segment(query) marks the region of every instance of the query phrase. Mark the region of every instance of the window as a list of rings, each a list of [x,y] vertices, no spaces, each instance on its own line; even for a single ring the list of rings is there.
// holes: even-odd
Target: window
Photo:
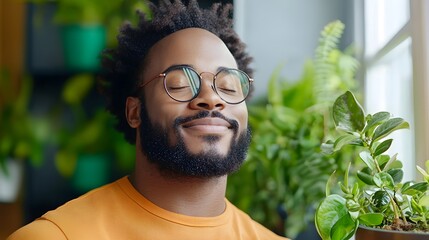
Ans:
[[[364,83],[365,109],[370,113],[381,111],[387,111],[396,116],[401,117],[410,123],[410,130],[401,130],[393,135],[394,141],[389,153],[391,154],[398,153],[398,158],[404,163],[404,180],[413,180],[416,176],[415,164],[423,165],[424,161],[429,159],[429,155],[426,146],[429,135],[427,131],[429,102],[427,97],[427,74],[422,73],[427,65],[427,56],[416,58],[416,53],[427,51],[426,41],[422,39],[428,31],[426,26],[419,26],[425,23],[424,18],[429,14],[427,1],[417,0],[363,0],[363,29],[364,37],[363,41],[364,51],[363,55],[365,76]],[[415,67],[418,61],[421,67]]]

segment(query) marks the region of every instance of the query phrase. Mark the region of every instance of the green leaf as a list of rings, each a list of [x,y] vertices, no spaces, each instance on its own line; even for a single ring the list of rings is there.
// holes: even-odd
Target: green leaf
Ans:
[[[422,213],[423,211],[422,205],[421,207],[417,202],[416,202],[414,198],[411,198],[411,204],[412,208],[415,212]]]
[[[349,178],[349,173],[351,165],[351,162],[349,162],[349,164],[345,172],[344,177],[344,184],[347,189],[349,184],[348,180]]]
[[[395,183],[400,183],[402,181],[404,173],[402,169],[395,168],[393,169],[389,169],[387,172],[393,179]]]
[[[427,190],[428,188],[428,183],[424,182],[420,182],[412,185],[410,184],[404,184],[404,186],[402,188],[402,192],[403,194],[414,195],[419,194]]]
[[[357,177],[363,182],[368,185],[374,185],[373,178],[371,175],[361,171],[358,171],[357,173]]]
[[[418,171],[422,174],[425,180],[425,181],[429,182],[429,175],[424,169],[419,166],[416,166]]]
[[[394,131],[401,129],[409,128],[409,124],[401,118],[392,118],[383,123],[379,126],[376,129],[372,138],[373,143],[374,142],[387,136]]]
[[[334,144],[334,148],[333,151],[335,152],[339,150],[344,146],[354,142],[360,137],[353,135],[351,135],[347,134],[340,137],[336,140]]]
[[[386,164],[384,165],[383,170],[386,170],[392,168],[402,168],[402,163],[399,161],[397,161],[397,156],[398,154],[397,153],[390,157],[390,158]]]
[[[333,148],[334,150],[334,145],[332,141],[330,140],[329,139],[326,143],[322,143],[321,146],[321,150],[323,154],[325,154],[329,155],[333,153],[334,152]]]
[[[390,198],[387,192],[385,191],[381,191],[381,190],[376,192],[372,195],[371,200],[372,202],[375,207],[382,209],[386,208],[390,202]]]
[[[76,165],[77,158],[76,154],[71,153],[64,150],[59,150],[61,151],[58,151],[55,157],[55,163],[56,167],[60,173],[64,176],[69,177],[71,177],[75,169]]]
[[[383,153],[389,149],[392,143],[393,139],[388,139],[384,141],[380,144],[379,144],[373,154],[374,157],[379,155]]]
[[[364,112],[362,108],[355,98],[355,96],[349,91],[348,91],[337,98],[334,104],[333,109],[333,117],[336,125],[340,128],[350,132],[360,132],[364,127],[365,123]]]
[[[87,95],[94,83],[94,79],[92,75],[88,74],[78,74],[80,75],[76,75],[68,80],[67,81],[65,85],[62,93],[62,97],[65,102],[71,105],[80,104],[83,100],[86,95]]]
[[[349,214],[346,205],[346,200],[342,197],[336,194],[328,196],[321,202],[316,211],[315,218],[315,223],[317,230],[319,234],[323,240],[327,240],[331,239],[331,232],[334,225],[344,216]]]
[[[374,127],[389,119],[390,117],[390,113],[388,112],[378,112],[372,116],[363,130],[364,134],[365,133],[369,132],[367,131]]]
[[[334,181],[335,177],[335,170],[330,176],[326,184],[325,189],[326,196],[327,198],[330,194],[330,187],[332,182]]]
[[[380,167],[381,170],[384,170],[390,159],[390,156],[388,155],[380,155],[376,157],[375,158],[376,161]]]
[[[359,153],[359,156],[364,163],[368,166],[371,171],[375,171],[376,167],[374,161],[374,160],[371,156],[369,152],[365,151]]]
[[[281,72],[284,66],[283,65],[285,64],[280,64],[282,65],[277,66],[270,77],[268,85],[268,95],[267,93],[268,98],[268,102],[275,106],[280,105],[281,105],[282,101],[282,88],[279,87],[279,81]]]
[[[331,233],[330,235],[332,240],[346,240],[351,238],[354,234],[356,230],[358,225],[358,221],[354,220],[350,215],[351,214],[346,214],[337,221],[332,228]]]
[[[381,188],[382,187],[386,187],[393,190],[394,188],[394,181],[391,175],[385,172],[375,173],[373,180],[376,185],[377,186]]]
[[[360,223],[361,223],[367,226],[376,226],[381,224],[384,218],[383,214],[379,213],[367,213],[365,214],[361,214],[358,219],[359,219]]]
[[[419,205],[424,207],[429,208],[429,195],[426,195],[424,196],[420,199],[418,203]]]

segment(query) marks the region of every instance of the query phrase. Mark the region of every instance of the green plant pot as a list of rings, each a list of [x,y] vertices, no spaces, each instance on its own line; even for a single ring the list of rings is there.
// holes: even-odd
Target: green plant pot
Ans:
[[[108,155],[104,154],[83,154],[78,157],[76,165],[75,171],[72,178],[72,185],[78,192],[83,193],[106,184],[109,180],[111,160]]]
[[[425,240],[429,239],[429,234],[425,233],[407,232],[397,231],[393,231],[380,229],[372,228],[361,226],[360,225],[356,233],[355,239],[358,240]]]
[[[61,29],[61,34],[65,64],[66,68],[75,71],[96,71],[99,67],[99,55],[106,45],[106,31],[104,26],[100,25],[64,25]]]

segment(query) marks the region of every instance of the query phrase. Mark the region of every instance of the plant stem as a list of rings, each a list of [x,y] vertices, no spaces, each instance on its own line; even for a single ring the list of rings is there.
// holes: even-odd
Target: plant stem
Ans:
[[[400,208],[398,203],[397,202],[395,197],[390,195],[389,192],[384,189],[382,189],[386,191],[389,196],[389,197],[391,201],[392,207],[394,211],[394,218],[396,219],[400,219],[398,218],[403,217],[402,218],[404,222],[404,223],[408,223],[407,222],[404,212]],[[402,215],[400,217],[399,215],[399,211],[401,214]]]

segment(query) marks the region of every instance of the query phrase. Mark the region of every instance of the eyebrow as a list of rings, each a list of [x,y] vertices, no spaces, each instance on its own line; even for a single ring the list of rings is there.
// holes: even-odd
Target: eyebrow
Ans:
[[[163,73],[167,72],[168,71],[173,68],[184,67],[188,67],[193,69],[196,70],[196,68],[191,64],[173,64],[175,65],[171,65],[164,70]],[[216,73],[217,73],[223,70],[228,69],[234,69],[236,68],[232,68],[221,66],[217,68]]]

